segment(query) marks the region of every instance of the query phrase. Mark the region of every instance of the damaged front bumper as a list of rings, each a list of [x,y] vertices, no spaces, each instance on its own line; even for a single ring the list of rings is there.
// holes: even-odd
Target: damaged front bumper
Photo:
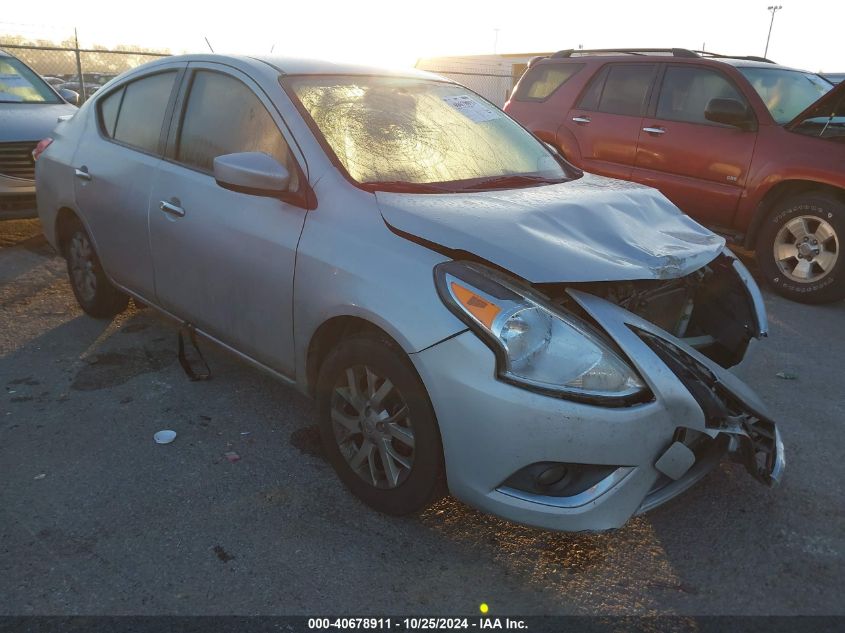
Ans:
[[[736,454],[751,475],[763,483],[772,486],[780,482],[785,464],[783,445],[776,423],[758,411],[756,407],[745,402],[740,395],[732,391],[712,372],[702,363],[676,345],[665,339],[640,330],[640,335],[652,349],[675,374],[700,404],[705,414],[705,422],[707,429],[730,437],[729,451]]]
[[[542,395],[497,380],[494,355],[476,335],[468,331],[411,357],[430,394],[440,426],[450,491],[458,498],[485,511],[525,524],[563,531],[597,531],[621,527],[632,515],[652,509],[683,492],[713,468],[727,451],[742,462],[753,476],[771,486],[781,479],[785,463],[783,445],[776,426],[757,397],[730,372],[656,326],[610,302],[590,294],[570,288],[569,295],[618,346],[646,382],[653,396],[651,401],[627,407],[607,408]],[[566,473],[559,481],[548,486],[532,483],[553,479],[556,472]]]

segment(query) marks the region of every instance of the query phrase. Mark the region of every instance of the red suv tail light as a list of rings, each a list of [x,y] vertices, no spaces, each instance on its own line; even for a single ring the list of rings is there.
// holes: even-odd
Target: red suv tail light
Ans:
[[[53,142],[53,138],[48,137],[41,140],[33,150],[32,155],[33,161],[37,161],[39,157],[47,147]]]

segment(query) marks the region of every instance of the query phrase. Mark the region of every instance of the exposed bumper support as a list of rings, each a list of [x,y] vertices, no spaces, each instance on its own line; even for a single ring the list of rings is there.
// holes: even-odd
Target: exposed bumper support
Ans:
[[[784,447],[775,422],[744,401],[741,396],[727,388],[719,379],[716,374],[691,355],[664,338],[633,327],[635,331],[677,376],[701,406],[705,414],[705,426],[733,438],[728,450],[743,464],[751,475],[766,485],[773,486],[781,481],[785,465]]]
[[[781,482],[785,466],[785,460],[784,449],[780,433],[773,421],[755,419],[751,416],[747,416],[741,423],[744,428],[745,433],[741,435],[737,434],[739,447],[736,453],[750,474],[760,481],[770,486],[775,486]]]

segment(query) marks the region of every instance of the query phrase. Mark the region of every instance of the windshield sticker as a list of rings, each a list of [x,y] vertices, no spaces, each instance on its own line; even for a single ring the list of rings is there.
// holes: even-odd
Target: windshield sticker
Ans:
[[[490,107],[486,106],[466,94],[462,95],[443,97],[443,101],[457,110],[471,120],[478,123],[498,119],[502,117],[501,113]]]
[[[24,78],[18,75],[10,75],[0,75],[0,83],[1,83],[10,88],[21,88],[19,87],[28,88],[32,85]]]

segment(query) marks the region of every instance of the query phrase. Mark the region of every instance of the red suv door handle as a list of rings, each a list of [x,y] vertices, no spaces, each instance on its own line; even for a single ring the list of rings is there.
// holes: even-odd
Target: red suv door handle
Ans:
[[[659,127],[644,127],[643,130],[644,131],[651,134],[661,135],[665,133],[667,131],[663,128]]]
[[[572,118],[572,122],[573,121],[580,124],[587,124],[591,122],[591,118],[588,116],[575,116],[573,117]]]

